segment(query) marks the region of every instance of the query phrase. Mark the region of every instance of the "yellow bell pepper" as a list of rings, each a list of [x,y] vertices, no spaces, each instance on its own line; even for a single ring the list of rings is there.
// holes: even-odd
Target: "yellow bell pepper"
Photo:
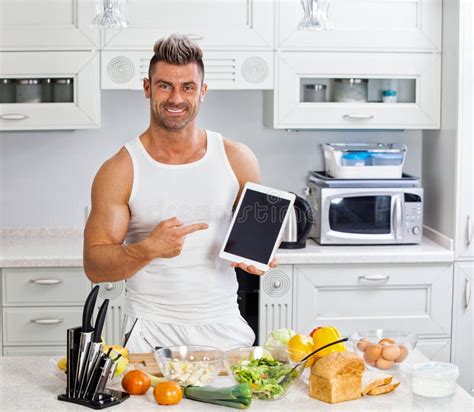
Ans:
[[[314,349],[322,347],[330,343],[341,339],[341,336],[337,328],[329,326],[321,327],[316,329],[313,334],[313,339]],[[329,355],[334,352],[346,352],[346,345],[342,342],[331,346],[317,353],[315,356],[319,357],[323,357]]]

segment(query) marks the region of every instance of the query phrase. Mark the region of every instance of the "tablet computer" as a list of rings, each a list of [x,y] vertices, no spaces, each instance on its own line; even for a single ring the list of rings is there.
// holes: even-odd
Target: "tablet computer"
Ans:
[[[259,270],[268,271],[270,262],[276,250],[279,246],[282,234],[295,200],[295,195],[291,193],[249,182],[245,184],[243,190],[219,255],[223,259],[238,263],[243,262],[247,264],[256,266]]]

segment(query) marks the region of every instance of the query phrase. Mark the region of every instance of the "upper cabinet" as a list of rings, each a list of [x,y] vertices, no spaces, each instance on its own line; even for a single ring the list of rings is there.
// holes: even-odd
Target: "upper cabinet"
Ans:
[[[72,52],[2,52],[0,70],[0,130],[38,130],[96,128],[100,126],[100,83],[99,70],[100,64],[99,53],[95,51],[76,51]]]
[[[264,94],[264,119],[267,127],[295,129],[314,128],[364,128],[389,129],[438,128],[440,121],[440,54],[404,53],[378,53],[278,52],[276,60],[275,90]]]
[[[227,1],[205,0],[129,0],[127,3],[126,18],[128,25],[127,29],[120,31],[108,30],[105,34],[105,49],[152,50],[154,42],[160,38],[173,33],[185,34],[199,43],[202,48],[218,50],[272,50],[274,43],[274,2],[267,0],[237,0]]]
[[[1,29],[0,44],[0,51],[43,50],[88,50],[98,48],[100,44],[100,35],[90,27],[92,21],[95,14],[95,0],[0,0],[0,25]]]
[[[276,48],[283,50],[371,51],[396,52],[406,51],[415,52],[441,52],[441,10],[442,0],[331,0],[328,11],[328,18],[332,27],[332,31],[304,31],[298,30],[298,24],[304,16],[303,9],[300,1],[294,0],[276,0],[276,17],[277,25]]]

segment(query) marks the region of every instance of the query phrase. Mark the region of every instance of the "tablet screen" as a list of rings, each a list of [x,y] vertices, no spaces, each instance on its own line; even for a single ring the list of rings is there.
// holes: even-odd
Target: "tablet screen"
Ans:
[[[268,264],[291,200],[284,199],[249,189],[247,189],[225,247],[223,251],[266,264]]]

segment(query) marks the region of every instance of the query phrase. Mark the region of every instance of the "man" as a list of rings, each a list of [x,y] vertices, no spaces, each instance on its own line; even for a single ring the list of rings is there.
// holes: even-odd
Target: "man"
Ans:
[[[150,101],[150,124],[146,131],[120,149],[118,153],[104,163],[98,172],[92,187],[92,209],[85,229],[84,265],[87,276],[93,282],[127,280],[124,333],[134,326],[127,345],[131,352],[148,352],[151,345],[201,344],[226,348],[252,345],[255,338],[253,331],[240,315],[237,303],[237,282],[234,268],[238,267],[254,275],[263,275],[262,271],[242,263],[230,263],[219,258],[218,254],[231,220],[233,210],[245,183],[260,181],[259,165],[252,151],[245,145],[225,139],[218,133],[197,128],[195,119],[207,90],[201,48],[184,37],[174,35],[156,42],[150,63],[148,79],[144,79],[144,94]],[[278,262],[272,261],[269,267],[275,267]]]

